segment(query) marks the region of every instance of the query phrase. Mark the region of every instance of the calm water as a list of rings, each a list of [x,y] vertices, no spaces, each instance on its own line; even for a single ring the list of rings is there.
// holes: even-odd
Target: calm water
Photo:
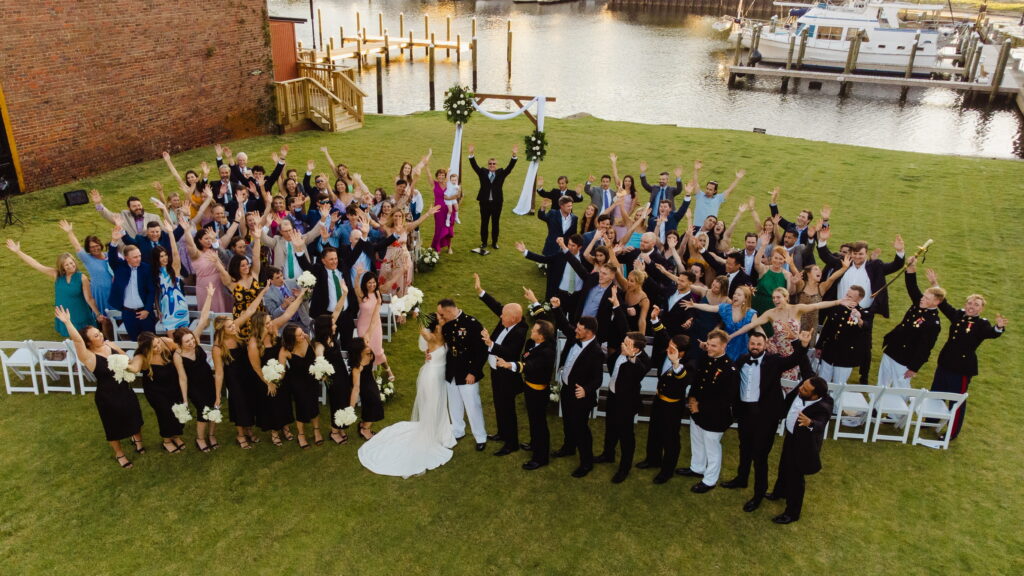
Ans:
[[[515,4],[510,0],[432,2],[408,0],[380,2],[348,0],[317,0],[314,6],[322,11],[324,36],[338,36],[339,25],[352,35],[358,10],[369,35],[377,34],[377,13],[384,14],[384,27],[397,36],[399,13],[405,13],[406,35],[411,28],[417,38],[423,35],[423,13],[429,14],[431,31],[443,39],[446,15],[452,17],[452,33],[470,37],[470,18],[477,17],[479,47],[478,92],[555,96],[558,102],[548,105],[547,115],[559,117],[585,112],[604,119],[749,131],[756,126],[772,134],[907,151],[1024,159],[1024,119],[1011,104],[986,111],[983,105],[964,106],[958,93],[941,89],[912,90],[904,103],[900,103],[898,88],[858,85],[846,99],[837,97],[838,84],[828,83],[819,91],[809,90],[805,82],[787,94],[779,93],[780,80],[764,78],[744,88],[728,89],[723,65],[731,61],[731,49],[724,35],[710,29],[715,16],[702,16],[674,10],[612,10],[605,1],[588,0],[556,5]],[[429,109],[428,70],[422,48],[415,51],[415,61],[392,55],[392,65],[384,71],[384,112],[401,114]],[[441,106],[443,90],[456,82],[471,84],[471,64],[468,50],[458,66],[439,49],[436,76],[438,110]],[[269,0],[270,14],[309,18],[308,0]],[[366,110],[376,111],[376,78],[372,67],[357,80],[368,96]],[[506,25],[512,19],[514,52],[511,80],[506,73]],[[296,27],[304,47],[312,44],[312,30],[309,23]],[[511,107],[493,103],[493,110]]]

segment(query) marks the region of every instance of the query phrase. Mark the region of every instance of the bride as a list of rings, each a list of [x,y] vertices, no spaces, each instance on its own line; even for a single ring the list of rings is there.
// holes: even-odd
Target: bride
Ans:
[[[364,467],[377,474],[407,478],[441,466],[450,460],[455,441],[448,413],[446,384],[444,379],[445,367],[445,346],[439,321],[431,315],[426,318],[426,327],[421,330],[420,348],[427,353],[427,359],[419,372],[416,384],[417,393],[410,421],[398,422],[381,430],[359,449],[358,454],[360,461]]]

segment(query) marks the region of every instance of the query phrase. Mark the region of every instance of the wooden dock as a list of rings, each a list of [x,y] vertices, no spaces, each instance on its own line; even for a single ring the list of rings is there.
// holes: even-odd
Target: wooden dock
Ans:
[[[848,74],[832,72],[802,70],[757,66],[735,66],[729,65],[728,69],[729,75],[738,74],[756,76],[800,79],[894,86],[912,88],[939,88],[988,93],[992,91],[992,85],[985,83],[898,77],[861,74]],[[1007,74],[998,90],[999,94],[1014,95],[1020,93],[1020,87],[1013,75]]]

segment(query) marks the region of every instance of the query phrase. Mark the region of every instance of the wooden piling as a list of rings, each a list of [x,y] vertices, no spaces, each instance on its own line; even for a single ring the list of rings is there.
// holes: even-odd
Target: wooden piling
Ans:
[[[477,64],[478,60],[477,39],[475,36],[471,40],[471,51],[472,73],[472,86],[474,93],[477,89]]]
[[[741,27],[737,35],[735,46],[733,61],[733,66],[738,66],[740,62],[741,53],[742,47],[742,41],[743,31]],[[732,81],[732,75],[730,75],[730,84]]]
[[[785,69],[790,70],[791,69],[795,46],[796,36],[791,34],[789,38],[789,44],[787,54],[787,59]],[[782,80],[782,91],[786,92],[788,88],[789,78],[788,76],[784,76]]]
[[[445,38],[446,44],[450,44],[451,40],[451,17],[446,15],[446,34]],[[450,58],[451,52],[450,48],[446,48],[446,58]]]
[[[808,36],[808,29],[806,26],[801,33],[801,41],[797,59],[796,68],[798,69],[802,69],[803,60],[805,55]]]
[[[976,79],[978,70],[980,64],[980,60],[982,51],[981,49],[976,49],[973,54],[972,62],[968,76],[968,82],[972,82]]]
[[[390,65],[390,48],[389,35],[386,29],[384,32],[384,59],[385,65]]]
[[[325,62],[329,65],[333,63],[332,53],[333,43],[333,38],[330,38],[330,44],[326,46],[326,55]]]
[[[356,11],[356,25],[355,27],[357,35],[358,35],[359,30],[362,28],[361,23],[361,17],[360,12]]]
[[[512,43],[513,37],[511,20],[509,20],[507,24],[507,75],[509,79],[511,77],[512,67]]]
[[[341,26],[339,28],[339,48],[344,48],[345,41],[344,28],[345,27]]]
[[[383,16],[381,12],[379,12],[378,15],[378,36],[383,36]]]
[[[383,114],[383,81],[382,56],[378,54],[375,59],[376,61],[376,78],[377,100],[377,114]]]
[[[907,67],[905,71],[904,78],[912,78],[915,59],[916,59],[916,54],[920,40],[920,33],[916,33],[909,57]],[[901,94],[900,99],[901,101],[905,100],[909,91],[909,87],[905,86],[901,90]]]
[[[472,38],[476,38],[477,34],[477,24],[476,17],[471,18],[471,36]]]
[[[408,43],[409,57],[411,63],[414,58],[413,49],[414,47],[413,32],[410,30],[408,34]]]
[[[424,41],[430,40],[431,36],[429,29],[429,15],[424,14]],[[425,54],[429,55],[430,51],[430,47],[428,45],[425,49]]]
[[[357,36],[356,43],[356,52],[357,68],[357,72],[361,74],[363,70],[363,57],[362,59],[363,43],[362,38]]]
[[[325,46],[324,45],[323,38],[323,27],[322,22],[323,24],[321,13],[321,11],[318,7],[317,11],[318,33],[319,42],[321,47]]]
[[[1007,62],[1012,45],[1011,39],[1007,38],[1004,42],[1001,48],[993,75],[992,86],[989,99],[989,103],[994,102],[999,93]]]
[[[400,11],[399,18],[399,33],[398,37],[402,39],[405,35],[404,20],[404,13]]]
[[[456,44],[459,48],[456,48],[456,62],[457,64],[461,63],[461,34],[456,34]]]
[[[436,110],[435,101],[435,48],[433,44],[428,46],[429,64],[429,107],[431,111]]]

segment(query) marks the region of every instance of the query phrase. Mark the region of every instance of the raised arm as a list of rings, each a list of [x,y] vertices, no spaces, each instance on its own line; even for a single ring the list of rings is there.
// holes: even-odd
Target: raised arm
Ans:
[[[258,280],[260,276],[262,264],[261,254],[262,242],[261,235],[255,235],[253,240],[252,247],[252,252],[253,256],[251,269],[251,273],[254,278]]]
[[[191,221],[191,223],[194,228],[198,228],[211,203],[213,198],[212,189],[208,183],[204,188],[202,195],[203,201],[201,205],[197,209],[195,217]]]
[[[244,325],[259,309],[263,303],[264,297],[271,284],[267,283],[258,295],[242,313],[235,318],[236,325]]]
[[[6,244],[9,250],[16,254],[21,260],[37,271],[46,275],[52,280],[56,280],[59,272],[54,268],[43,265],[30,256],[21,251],[20,242],[16,242],[12,239],[7,239]]]
[[[763,233],[759,237],[759,244],[754,259],[753,265],[759,276],[764,275],[768,270],[768,266],[763,263],[763,258],[767,247],[770,241],[770,235]]]
[[[684,307],[689,309],[690,308],[706,312],[717,313],[719,310],[719,305],[713,304],[695,303],[690,300],[684,300],[683,303]]]
[[[730,334],[729,335],[729,340],[751,331],[756,327],[767,323],[772,319],[774,308],[759,315],[755,315],[751,322],[745,325],[738,330]]]
[[[327,147],[325,146],[320,148],[320,149],[324,154],[326,158],[327,163],[331,168],[331,170],[337,173],[337,165],[332,158]],[[312,169],[309,170],[312,171]]]
[[[68,240],[72,247],[74,252],[77,254],[83,251],[83,249],[79,241],[73,232],[73,225],[69,221],[61,219],[59,223],[60,228],[67,234]]]
[[[63,323],[71,340],[74,343],[78,359],[91,371],[95,370],[96,358],[95,354],[86,346],[83,338],[75,327],[72,321],[70,312],[62,306],[55,307],[55,315],[57,319]]]
[[[752,196],[748,201],[739,205],[736,215],[724,232],[720,244],[726,246],[730,246],[733,233],[737,225],[745,212],[752,208],[754,200]]]
[[[211,283],[206,285],[206,298],[202,307],[194,333],[196,335],[202,334],[208,326],[211,305],[217,288]]]
[[[617,168],[617,156],[615,153],[611,153],[609,156],[611,163],[611,167],[613,180],[616,184],[617,189],[622,189],[622,181],[619,176]]]
[[[745,175],[745,169],[741,169],[736,172],[734,181],[730,185],[725,191],[721,193],[727,200],[729,195],[729,194],[736,188]]]
[[[181,277],[181,264],[178,243],[174,239],[174,232],[169,220],[165,219],[161,221],[161,227],[168,236],[171,249],[170,252],[170,265],[176,277]]]
[[[234,290],[236,283],[231,277],[221,261],[221,259],[215,251],[211,250],[201,255],[215,265],[218,271],[221,283],[230,290]]]
[[[852,258],[848,255],[843,258],[843,263],[842,267],[831,274],[828,279],[823,282],[819,283],[819,294],[822,295],[826,294],[831,287],[842,277],[852,264]]]
[[[189,190],[182,179],[171,159],[169,152],[165,151],[162,154],[163,160],[180,188],[187,193]]]
[[[440,211],[441,207],[438,205],[434,205],[426,211],[416,220],[405,224],[405,232],[410,232],[414,230],[429,218]]]

